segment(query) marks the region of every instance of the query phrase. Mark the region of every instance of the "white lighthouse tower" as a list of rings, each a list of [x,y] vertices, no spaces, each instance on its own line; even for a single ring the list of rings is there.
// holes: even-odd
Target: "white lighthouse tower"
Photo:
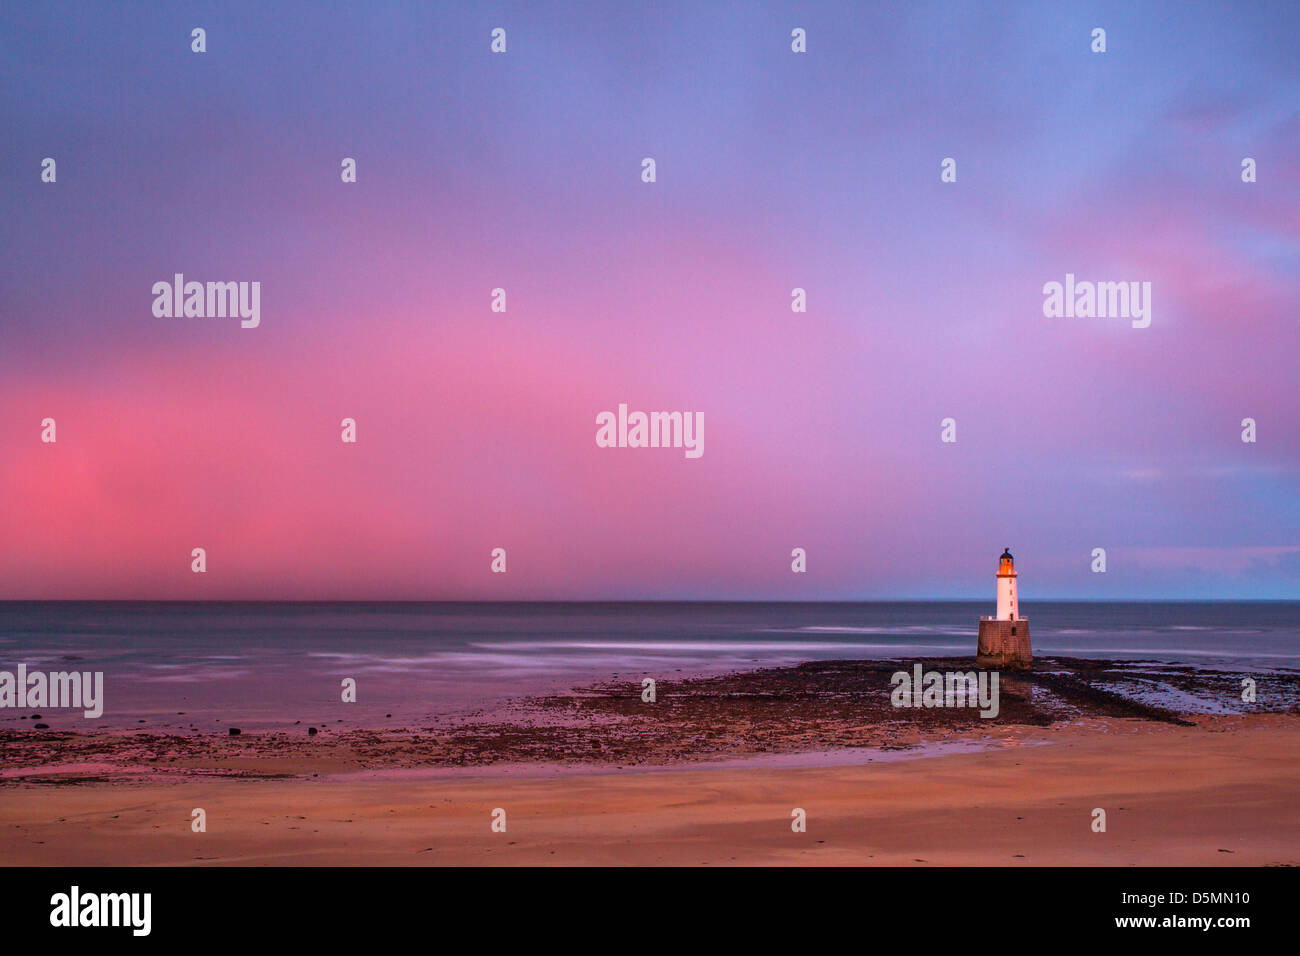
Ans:
[[[997,608],[996,619],[1001,620],[1015,620],[1019,618],[1016,588],[1016,573],[1014,567],[1014,559],[1007,547],[1000,557],[997,578]]]
[[[995,617],[983,617],[979,622],[977,645],[977,665],[984,667],[1005,667],[1025,669],[1032,665],[1032,653],[1028,621],[1019,614],[1017,577],[1013,557],[1008,548],[1000,555],[997,576],[997,600]]]

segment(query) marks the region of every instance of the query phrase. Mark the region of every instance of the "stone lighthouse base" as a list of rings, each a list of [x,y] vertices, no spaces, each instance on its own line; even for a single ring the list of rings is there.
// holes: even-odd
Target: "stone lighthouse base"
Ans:
[[[1005,667],[1015,669],[1029,669],[1033,663],[1028,620],[1000,620],[980,619],[978,628],[977,665],[983,667]]]

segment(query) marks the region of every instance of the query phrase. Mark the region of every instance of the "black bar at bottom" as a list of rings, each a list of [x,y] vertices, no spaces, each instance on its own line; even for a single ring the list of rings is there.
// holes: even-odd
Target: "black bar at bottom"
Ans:
[[[769,944],[787,932],[809,944],[828,932],[850,932],[863,943],[894,938],[945,945],[988,935],[1005,943],[1011,934],[1042,931],[1068,939],[1184,940],[1192,935],[1228,945],[1257,929],[1288,930],[1298,881],[1293,868],[939,868],[703,869],[465,868],[211,868],[0,868],[0,907],[6,940],[76,938],[81,943],[117,938],[129,945],[153,940],[171,943],[340,943],[353,938],[373,944],[390,933],[405,933],[436,947],[464,947],[516,938],[524,945],[544,940],[662,946],[671,938],[680,946],[694,939],[759,940]],[[81,906],[99,910],[100,894],[149,894],[149,935],[139,937],[132,926],[52,926],[51,916],[69,923],[74,885]],[[143,908],[128,910],[118,897],[104,909],[119,908],[121,923],[143,923]],[[59,913],[59,893],[68,899]]]

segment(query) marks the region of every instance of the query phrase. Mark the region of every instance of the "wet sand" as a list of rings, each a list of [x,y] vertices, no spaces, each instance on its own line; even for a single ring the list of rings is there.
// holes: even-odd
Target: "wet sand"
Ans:
[[[1266,698],[1273,713],[1209,714],[1160,707],[1130,685],[1150,683],[1173,701],[1199,700],[1210,709],[1238,694],[1239,675],[1058,659],[1007,682],[998,719],[983,721],[975,710],[896,710],[887,703],[890,662],[830,662],[661,684],[654,705],[641,701],[639,684],[614,682],[520,703],[515,711],[447,727],[289,735],[6,734],[0,754],[0,862],[4,864],[880,864],[1295,865],[1300,863],[1300,721],[1293,704],[1297,675],[1271,677]],[[807,833],[791,832],[792,809],[807,811]],[[207,833],[191,832],[191,810],[206,810]],[[491,832],[490,813],[506,810],[506,833]],[[1107,811],[1107,832],[1092,832],[1092,810]]]
[[[114,785],[26,786],[7,789],[0,801],[0,862],[7,864],[606,864],[1183,865],[1300,865],[1300,722],[1288,715],[1207,718],[1193,727],[1105,718],[1053,730],[1025,728],[986,751],[827,768],[686,770],[516,778],[501,772],[461,771],[439,777],[338,775],[287,779],[174,778]],[[506,833],[491,832],[489,815],[497,806],[506,810]],[[191,833],[191,810],[206,809],[207,833]],[[807,811],[807,833],[791,832],[791,810]],[[1092,810],[1107,810],[1107,832],[1092,832]]]

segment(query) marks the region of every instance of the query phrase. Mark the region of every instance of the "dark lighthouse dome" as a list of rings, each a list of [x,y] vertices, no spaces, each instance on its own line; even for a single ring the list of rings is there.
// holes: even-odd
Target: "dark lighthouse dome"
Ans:
[[[1000,560],[1008,561],[1012,561],[1013,557],[1009,550],[1009,547],[1004,549],[1004,551],[1000,557]]]

